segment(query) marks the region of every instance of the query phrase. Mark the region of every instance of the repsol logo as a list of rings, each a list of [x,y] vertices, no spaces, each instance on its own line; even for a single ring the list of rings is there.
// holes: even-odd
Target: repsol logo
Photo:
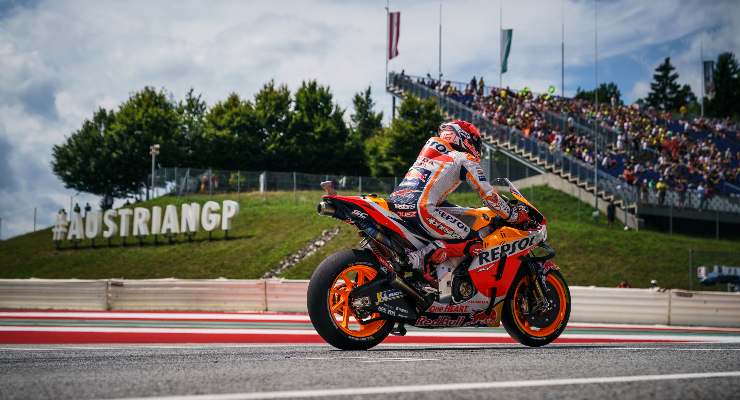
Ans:
[[[456,226],[457,226],[457,228],[465,232],[469,232],[469,227],[463,223],[463,222],[451,215],[441,210],[435,208],[435,212],[444,220],[451,223]]]
[[[452,238],[458,239],[462,237],[461,236],[453,231],[453,230],[441,223],[436,219],[432,217],[428,217],[430,218],[427,218],[427,222],[431,225],[438,228],[446,234]]]
[[[528,237],[510,243],[506,243],[499,246],[483,252],[478,255],[479,271],[484,271],[489,269],[495,265],[494,262],[500,259],[504,255],[508,256],[524,250],[533,245],[535,241],[535,237]]]
[[[485,173],[482,168],[478,167],[477,169],[476,167],[476,174],[478,178],[478,180],[482,182],[487,180],[486,177]]]

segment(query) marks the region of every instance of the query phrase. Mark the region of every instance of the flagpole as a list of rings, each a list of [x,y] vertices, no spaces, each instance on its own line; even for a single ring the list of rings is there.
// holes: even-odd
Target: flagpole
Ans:
[[[438,45],[438,67],[439,81],[441,85],[442,77],[441,63],[442,61],[442,7],[442,3],[440,0],[439,9],[439,22]]]
[[[564,92],[564,0],[561,0],[561,97],[565,97]]]
[[[387,89],[389,81],[388,78],[388,69],[390,42],[390,30],[389,7],[389,0],[387,0],[387,4],[385,8],[386,12],[386,34],[387,44],[385,50],[385,83]]]
[[[503,52],[502,33],[502,0],[500,0],[500,14],[499,23],[500,21],[499,28],[499,43],[500,47],[499,56],[499,88],[503,88],[502,81]]]
[[[565,99],[564,88],[564,1],[566,0],[561,0],[561,97]],[[564,110],[563,109],[562,117],[561,134],[565,136],[565,123],[566,119]]]
[[[704,118],[704,100],[706,88],[705,87],[706,78],[705,75],[706,74],[703,57],[703,36],[700,40],[700,53],[701,75],[701,85],[702,89],[701,100],[701,117]]]
[[[599,110],[598,89],[598,49],[597,8],[598,0],[594,0],[594,67],[595,87],[594,91],[595,99],[595,110],[596,114],[594,120],[594,181],[595,179],[594,190],[595,208],[598,212],[598,114]]]

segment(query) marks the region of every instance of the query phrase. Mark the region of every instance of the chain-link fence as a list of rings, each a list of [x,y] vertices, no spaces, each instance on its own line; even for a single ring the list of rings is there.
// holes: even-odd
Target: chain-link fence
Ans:
[[[322,181],[332,180],[337,182],[339,190],[348,192],[390,194],[404,177],[376,177],[330,174],[313,174],[296,172],[224,170],[183,168],[161,168],[155,171],[155,195],[169,194],[173,195],[233,193],[250,192],[285,191],[321,190],[320,185]],[[487,153],[481,163],[486,171],[490,176],[490,171],[502,171],[506,166],[505,161],[491,153]],[[524,177],[528,174],[521,171],[521,167],[511,163],[508,170],[518,176]],[[461,185],[458,191],[469,191],[473,190],[467,185]]]
[[[689,283],[687,287],[691,290],[706,290],[727,291],[732,287],[726,283],[718,283],[711,286],[702,285],[698,272],[703,269],[703,272],[710,273],[716,271],[722,272],[723,275],[732,274],[736,274],[740,268],[740,252],[728,252],[710,251],[690,249],[688,254],[689,260],[688,274],[687,278]]]

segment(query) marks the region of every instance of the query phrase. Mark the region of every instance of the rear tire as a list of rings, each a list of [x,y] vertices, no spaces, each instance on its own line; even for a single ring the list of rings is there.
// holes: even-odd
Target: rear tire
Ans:
[[[329,344],[339,349],[346,350],[366,350],[375,346],[383,341],[390,333],[394,325],[392,321],[383,320],[364,325],[358,324],[355,315],[345,316],[347,312],[351,311],[346,299],[352,288],[368,282],[377,274],[378,268],[373,256],[362,250],[353,249],[341,251],[333,254],[324,260],[315,270],[310,280],[307,295],[307,307],[312,324],[321,337]],[[346,278],[351,282],[348,286],[345,282]],[[337,308],[333,312],[330,308]]]
[[[546,275],[547,283],[551,293],[548,299],[555,302],[553,311],[544,316],[534,317],[547,322],[536,324],[522,311],[526,306],[521,303],[527,299],[530,277],[525,265],[521,267],[514,281],[504,302],[502,317],[502,324],[510,335],[521,344],[532,347],[539,347],[550,343],[561,335],[568,323],[571,307],[571,302],[569,288],[562,275],[559,271],[553,270]]]

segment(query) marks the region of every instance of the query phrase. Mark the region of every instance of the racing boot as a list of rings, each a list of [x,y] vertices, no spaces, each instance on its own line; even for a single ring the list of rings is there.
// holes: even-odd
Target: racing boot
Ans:
[[[424,273],[426,266],[430,263],[437,264],[447,260],[447,253],[445,247],[445,242],[438,240],[429,243],[427,246],[415,251],[411,251],[406,254],[412,272]]]

